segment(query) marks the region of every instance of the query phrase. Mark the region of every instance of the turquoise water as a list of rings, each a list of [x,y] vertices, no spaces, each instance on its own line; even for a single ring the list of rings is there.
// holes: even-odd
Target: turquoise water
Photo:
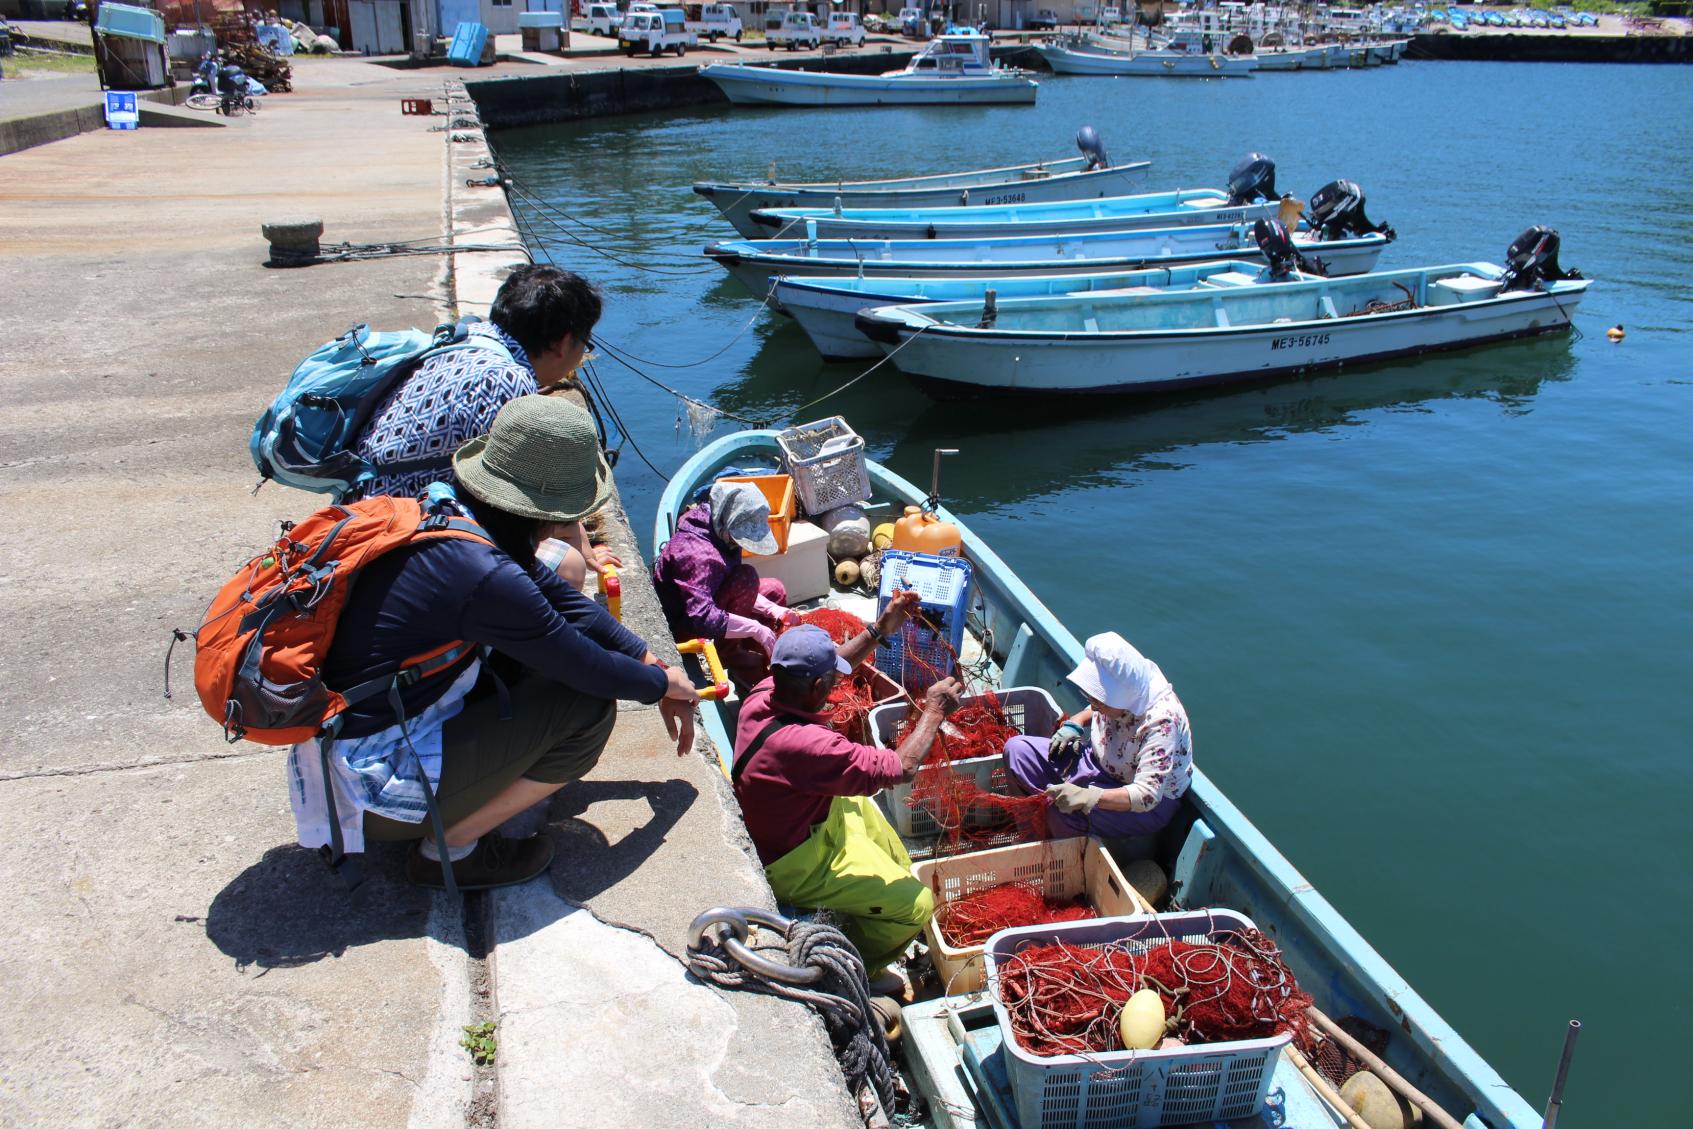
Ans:
[[[1564,261],[1598,280],[1576,317],[1581,336],[1539,339],[1256,388],[1171,399],[935,405],[887,366],[804,415],[846,414],[880,460],[923,482],[934,446],[957,446],[942,493],[1079,635],[1114,625],[1163,666],[1193,715],[1199,763],[1413,985],[1536,1107],[1544,1102],[1567,1018],[1585,1022],[1563,1125],[1688,1125],[1679,1069],[1692,1018],[1690,859],[1693,492],[1693,178],[1693,68],[1412,62],[1395,68],[1210,82],[1046,79],[1036,108],[749,111],[723,107],[499,133],[496,146],[520,182],[600,231],[534,224],[539,249],[600,282],[608,300],[601,336],[650,361],[703,366],[648,371],[691,395],[752,419],[780,419],[866,367],[820,364],[802,333],[694,254],[710,239],[734,237],[689,183],[765,174],[819,180],[940,171],[1065,155],[1078,125],[1096,124],[1115,159],[1151,158],[1147,190],[1215,185],[1252,148],[1277,159],[1280,186],[1303,196],[1337,176],[1363,184],[1372,216],[1399,229],[1382,268],[1502,258],[1507,243],[1532,222],[1561,229]],[[665,472],[696,446],[674,400],[604,359],[597,366],[636,443]],[[626,449],[619,478],[638,531],[648,532],[661,483]],[[670,272],[647,274],[585,250],[564,232]]]

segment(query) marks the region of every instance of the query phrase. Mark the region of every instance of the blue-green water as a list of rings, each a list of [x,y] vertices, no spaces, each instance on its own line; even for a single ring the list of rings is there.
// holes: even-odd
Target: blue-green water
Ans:
[[[1382,267],[1492,260],[1531,222],[1561,229],[1565,261],[1598,280],[1576,317],[1582,337],[1539,339],[1258,388],[1168,400],[934,405],[887,367],[806,415],[846,414],[880,460],[926,481],[931,447],[963,448],[946,466],[943,494],[1079,635],[1114,625],[1160,663],[1190,707],[1200,764],[1438,1010],[1534,1105],[1544,1102],[1566,1018],[1585,1021],[1564,1125],[1684,1125],[1693,1120],[1680,1064],[1693,1030],[1693,890],[1688,810],[1693,801],[1693,453],[1693,68],[1417,62],[1365,72],[1270,75],[1230,82],[1047,79],[1036,108],[831,111],[698,110],[500,133],[496,145],[518,180],[608,234],[573,229],[590,241],[681,274],[649,275],[588,252],[538,221],[537,248],[600,282],[608,300],[601,336],[642,357],[678,365],[723,352],[701,367],[649,370],[689,394],[753,418],[780,418],[861,370],[820,364],[802,333],[714,269],[699,274],[691,256],[709,239],[734,237],[690,182],[763,175],[772,159],[784,179],[849,179],[1011,163],[1065,153],[1079,124],[1096,124],[1115,159],[1153,159],[1148,189],[1218,184],[1249,149],[1274,156],[1281,186],[1303,196],[1336,176],[1361,181],[1373,216],[1401,232]],[[695,448],[672,399],[603,359],[597,366],[638,445],[666,472]],[[619,479],[638,529],[648,532],[661,483],[627,451]]]

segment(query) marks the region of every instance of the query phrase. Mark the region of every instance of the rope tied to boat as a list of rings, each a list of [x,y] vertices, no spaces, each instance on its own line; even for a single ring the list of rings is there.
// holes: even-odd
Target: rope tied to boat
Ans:
[[[865,971],[860,954],[841,931],[823,923],[796,921],[757,908],[717,908],[707,910],[696,918],[689,929],[688,968],[698,978],[717,987],[755,992],[806,1004],[818,1012],[823,1020],[850,1092],[856,1096],[868,1085],[889,1115],[895,1111],[898,1092],[889,1047],[871,1008]],[[749,946],[750,922],[766,926],[782,943]],[[785,962],[763,954],[784,950]]]

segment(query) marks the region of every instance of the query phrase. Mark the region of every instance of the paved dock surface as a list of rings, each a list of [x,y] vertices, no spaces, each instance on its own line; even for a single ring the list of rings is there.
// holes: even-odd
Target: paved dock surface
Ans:
[[[397,848],[372,852],[367,883],[349,895],[312,854],[294,845],[280,750],[226,743],[192,696],[192,651],[177,648],[174,703],[161,696],[169,628],[195,626],[209,596],[282,520],[308,513],[320,499],[255,482],[245,443],[253,420],[303,354],[354,323],[432,326],[457,297],[472,311],[519,251],[459,256],[451,276],[437,254],[270,271],[259,224],[300,212],[323,216],[327,241],[429,243],[504,212],[498,191],[463,192],[463,157],[431,119],[400,115],[401,97],[442,97],[450,71],[399,71],[354,60],[311,60],[296,68],[297,90],[223,129],[88,133],[0,158],[0,287],[9,334],[0,362],[0,498],[9,526],[0,563],[0,711],[0,829],[9,841],[0,880],[0,1125],[855,1125],[819,1024],[805,1011],[767,998],[720,995],[684,977],[679,959],[686,921],[710,903],[769,904],[711,762],[673,756],[654,710],[624,712],[609,752],[590,779],[562,791],[548,814],[561,847],[551,878],[464,907],[401,882]],[[497,1065],[477,1070],[457,1044],[462,1025],[485,1016],[500,1022]],[[465,238],[501,242],[498,223]],[[634,583],[633,616],[653,615]]]

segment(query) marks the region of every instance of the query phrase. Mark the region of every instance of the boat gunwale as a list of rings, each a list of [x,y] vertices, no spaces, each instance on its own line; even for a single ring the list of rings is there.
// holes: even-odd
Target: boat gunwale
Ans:
[[[837,223],[928,223],[939,228],[958,223],[992,223],[999,216],[1011,217],[1002,222],[1012,224],[1031,222],[1054,223],[1060,220],[1018,219],[1012,213],[1047,208],[1108,207],[1123,201],[1153,201],[1169,207],[1123,208],[1119,215],[1091,219],[1171,214],[1180,215],[1185,207],[1197,211],[1205,201],[1220,200],[1216,208],[1254,206],[1250,204],[1230,205],[1228,190],[1205,187],[1179,188],[1157,192],[1008,204],[976,205],[945,205],[911,208],[842,207],[838,213],[828,204],[815,207],[789,206],[753,209],[753,218],[770,217],[762,221],[765,226],[783,226],[780,221],[807,219],[828,220]],[[917,214],[946,213],[943,218],[920,218]],[[898,214],[863,215],[872,212]]]
[[[1221,274],[1241,267],[1259,273],[1265,268],[1262,262],[1255,263],[1248,260],[1219,259],[1191,264],[1154,266],[1131,270],[1110,270],[1049,275],[1028,275],[1028,279],[1093,279],[1135,274],[1146,274],[1194,269],[1215,265]],[[866,276],[862,279],[843,279],[837,276],[776,275],[773,280],[773,286],[808,293],[848,296],[861,292],[854,288],[827,284],[845,281],[868,281],[871,277],[892,281],[902,276]],[[921,304],[941,304],[958,300],[934,299],[885,304],[877,308]],[[951,279],[911,278],[913,282],[988,282],[994,279],[955,280]],[[1027,295],[1007,298],[1007,302],[1026,298],[1059,297],[1065,295]],[[1310,281],[1308,277],[1297,281]]]
[[[699,68],[699,75],[710,80],[765,82],[771,74],[785,75],[790,85],[807,87],[870,88],[896,83],[895,90],[982,88],[1004,87],[1019,89],[1038,89],[1038,82],[1024,74],[1010,72],[980,75],[959,75],[947,77],[918,75],[900,71],[871,75],[824,71],[806,71],[783,67],[733,63],[712,63]]]
[[[1000,187],[1031,182],[1009,180],[969,186],[952,178],[1013,174],[1037,171],[1059,165],[1082,165],[1086,158],[1074,157],[1048,162],[1036,162],[953,173],[929,174],[919,177],[833,182],[728,182],[700,181],[693,184],[695,193],[708,195],[700,189],[748,194],[759,192],[781,193],[790,192],[825,191],[837,194],[860,192],[869,193],[885,193],[901,191],[931,192],[953,187]],[[1128,162],[1103,169],[1071,168],[1039,178],[1035,183],[1046,183],[1066,178],[1136,170],[1151,167],[1151,160]]]

